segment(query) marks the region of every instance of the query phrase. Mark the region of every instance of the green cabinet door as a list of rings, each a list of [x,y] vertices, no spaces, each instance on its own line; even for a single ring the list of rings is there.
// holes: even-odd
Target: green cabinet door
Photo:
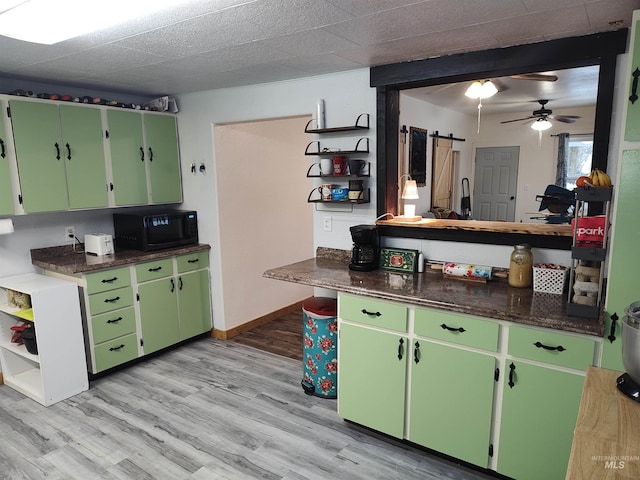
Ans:
[[[506,371],[502,374],[503,388],[503,400],[499,440],[497,472],[519,480],[564,480],[568,463],[584,378],[583,376],[551,369],[515,360],[507,360]]]
[[[52,104],[13,100],[9,102],[10,107],[15,148],[24,210],[29,213],[68,210],[68,203],[65,172],[64,155],[64,147],[61,136],[58,105]]]
[[[180,338],[178,318],[178,311],[176,294],[176,281],[172,276],[162,279],[142,284],[138,288],[142,335],[144,355],[148,354],[179,342]]]
[[[408,346],[406,336],[378,331],[367,328],[341,323],[339,327],[338,356],[338,413],[341,417],[401,439],[404,431],[405,394]]]
[[[182,201],[182,194],[176,120],[175,116],[144,114],[144,128],[147,151],[152,203],[173,203]]]
[[[636,95],[640,97],[640,85],[635,78],[634,73],[640,69],[640,33],[638,29],[639,21],[633,21],[632,32],[634,36],[630,40],[630,50],[631,54],[630,61],[630,67],[628,72],[627,87],[627,95],[624,97],[627,102],[627,116],[625,124],[625,131],[624,140],[629,141],[640,141],[640,98],[633,101],[629,98],[631,98],[634,82],[636,86]],[[634,19],[639,15],[636,12]]]
[[[5,136],[4,121],[2,115],[0,115],[0,215],[10,215],[14,214],[13,201],[13,193],[9,165],[9,158],[8,149]]]
[[[67,105],[61,105],[59,109],[62,126],[62,136],[64,143],[64,157],[66,164],[66,175],[69,200],[69,208],[74,209],[108,207],[108,197],[102,129],[101,113],[99,109]]]
[[[484,468],[488,466],[494,390],[496,361],[492,356],[422,340],[413,340],[413,346],[409,411],[409,427],[408,440]]]
[[[614,222],[612,230],[609,264],[610,266],[606,299],[605,329],[603,342],[602,367],[619,371],[624,371],[621,350],[621,340],[622,336],[621,323],[626,308],[632,303],[640,300],[640,293],[637,286],[637,276],[640,269],[640,255],[638,255],[638,240],[640,236],[640,225],[638,221],[638,207],[640,200],[640,150],[625,150],[622,155],[619,166],[620,170],[619,184],[614,187],[616,189]],[[614,333],[611,327],[613,314],[617,319]]]
[[[181,341],[211,330],[211,314],[209,280],[209,270],[200,270],[183,274],[177,276],[180,336]]]
[[[146,172],[146,165],[147,157],[144,150],[142,123],[142,114],[136,111],[116,110],[108,110],[107,114],[111,163],[113,182],[114,201],[116,206],[148,204]]]

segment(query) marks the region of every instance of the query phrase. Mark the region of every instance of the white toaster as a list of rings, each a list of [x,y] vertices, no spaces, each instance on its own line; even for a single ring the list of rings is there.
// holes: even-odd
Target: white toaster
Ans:
[[[100,256],[114,254],[114,248],[112,235],[103,233],[93,233],[84,235],[84,245],[85,253]]]

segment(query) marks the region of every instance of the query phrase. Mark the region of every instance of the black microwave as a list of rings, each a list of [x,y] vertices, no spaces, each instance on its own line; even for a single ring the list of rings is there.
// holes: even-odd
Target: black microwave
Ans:
[[[114,227],[114,241],[116,249],[128,249],[148,251],[187,245],[198,243],[197,215],[196,211],[167,211],[154,213],[113,213]]]

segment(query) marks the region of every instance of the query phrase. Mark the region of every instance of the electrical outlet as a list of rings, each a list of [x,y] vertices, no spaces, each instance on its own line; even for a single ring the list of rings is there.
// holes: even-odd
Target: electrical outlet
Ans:
[[[324,216],[323,221],[323,227],[324,231],[329,232],[333,231],[332,230],[332,217],[330,216]]]
[[[75,226],[66,226],[65,229],[65,243],[68,244],[74,244],[75,242]]]

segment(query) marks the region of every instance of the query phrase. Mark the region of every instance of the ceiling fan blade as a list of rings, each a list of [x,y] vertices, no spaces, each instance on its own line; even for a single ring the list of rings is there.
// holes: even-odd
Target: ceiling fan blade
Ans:
[[[555,75],[535,73],[530,73],[528,74],[523,74],[511,75],[510,78],[520,80],[544,81],[554,82],[558,80],[558,77]]]
[[[505,121],[499,122],[502,124],[516,122],[532,119],[537,117],[533,116],[530,116],[528,117],[522,118]]]
[[[581,118],[580,116],[568,115],[565,116],[561,115],[550,115],[549,118],[551,118],[557,121],[564,123],[574,123],[576,120]]]

